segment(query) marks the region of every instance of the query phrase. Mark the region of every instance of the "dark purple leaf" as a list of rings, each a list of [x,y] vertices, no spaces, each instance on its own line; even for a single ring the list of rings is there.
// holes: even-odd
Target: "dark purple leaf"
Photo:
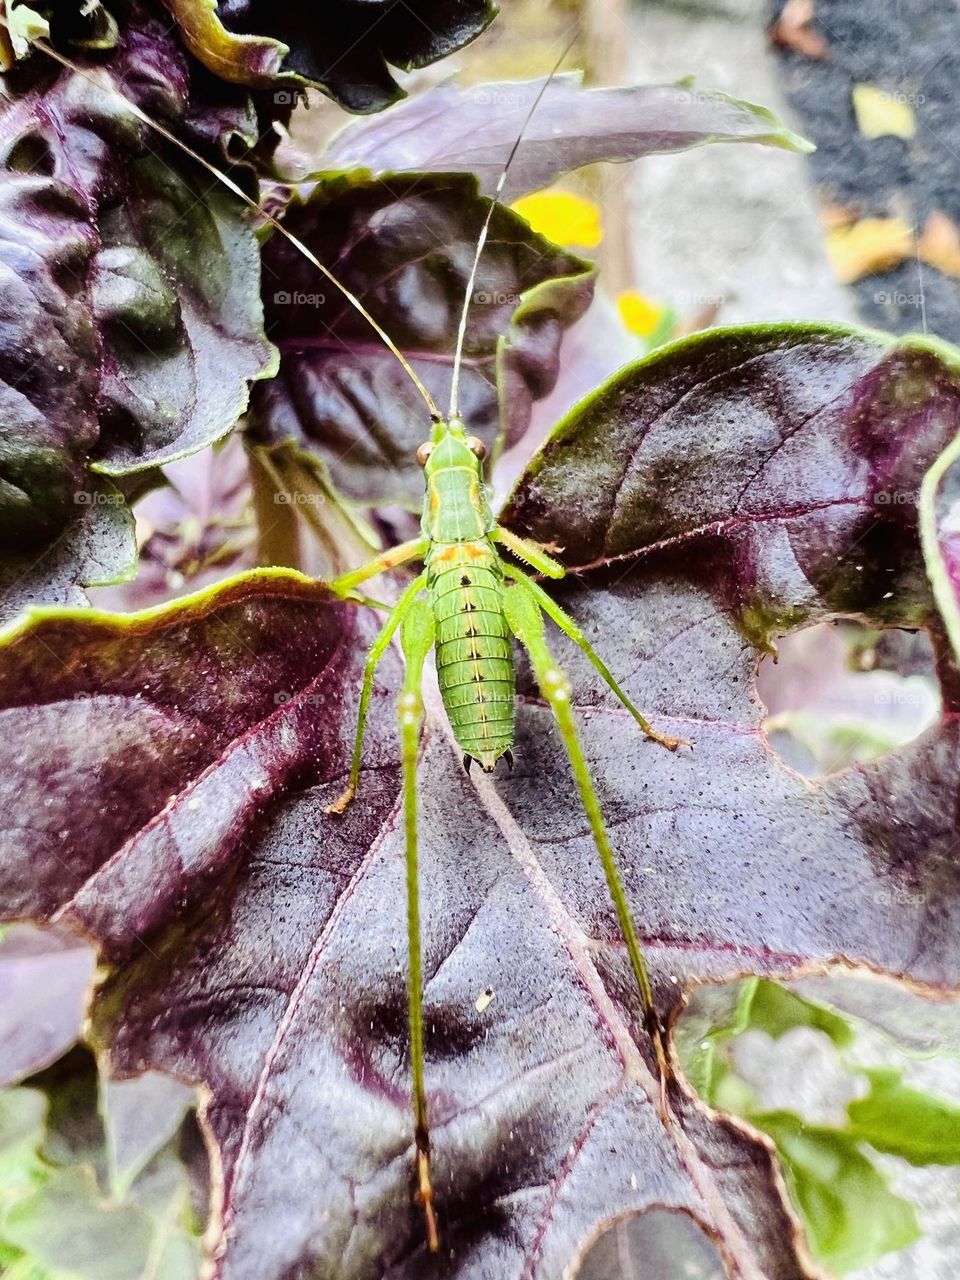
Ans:
[[[136,512],[141,541],[139,565],[135,581],[93,592],[90,599],[97,607],[130,610],[160,604],[180,595],[213,585],[228,573],[256,566],[256,531],[251,503],[250,480],[247,459],[241,437],[235,433],[220,447],[215,446],[179,460],[163,469],[167,482],[137,502]]]
[[[275,442],[290,438],[309,445],[327,462],[336,487],[349,498],[368,503],[400,502],[418,508],[422,498],[422,475],[414,453],[430,427],[425,405],[397,361],[369,325],[288,241],[275,233],[264,249],[264,297],[269,335],[283,353],[280,375],[254,389],[255,434]],[[381,182],[341,179],[317,185],[306,202],[293,200],[284,222],[359,298],[404,351],[445,412],[458,322],[474,248],[487,206],[470,177],[458,175],[404,175]],[[549,392],[557,376],[561,333],[588,307],[594,276],[588,264],[534,233],[522,219],[503,208],[496,210],[473,296],[461,389],[461,410],[472,431],[491,445],[502,425],[511,443],[526,429],[533,401]]]
[[[675,152],[714,142],[756,142],[804,152],[812,148],[766,109],[715,91],[702,91],[685,84],[583,89],[579,73],[557,76],[546,89],[524,131],[523,138],[508,175],[504,198],[508,200],[549,185],[565,172],[599,161],[631,161],[650,154]],[[461,86],[451,83],[440,84],[380,117],[350,123],[318,157],[303,157],[307,167],[331,169],[367,168],[376,174],[418,171],[468,172],[476,175],[485,194],[492,194],[505,161],[544,83],[542,79]]]
[[[278,105],[288,105],[302,87],[312,84],[352,111],[365,112],[381,110],[404,95],[387,64],[407,70],[425,66],[449,55],[480,34],[496,15],[497,7],[489,0],[426,0],[413,8],[387,0],[333,0],[312,12],[292,0],[225,0],[217,6],[206,0],[164,0],[180,27],[186,45],[213,73],[227,80],[260,89],[272,89]]]
[[[249,381],[270,371],[275,356],[262,332],[257,243],[238,200],[223,193],[195,163],[170,152],[133,114],[117,89],[184,138],[222,158],[238,140],[252,141],[255,121],[244,97],[191,66],[165,24],[134,5],[110,54],[82,53],[83,73],[61,69],[39,53],[2,79],[0,115],[0,272],[3,282],[0,322],[0,544],[17,558],[4,579],[17,579],[27,600],[64,601],[84,582],[109,580],[130,563],[128,550],[111,554],[111,573],[85,561],[80,534],[103,512],[87,513],[76,531],[78,507],[94,487],[87,465],[114,477],[158,466],[225,435],[246,405]]]
[[[294,574],[255,574],[162,611],[123,619],[46,611],[7,637],[1,670],[3,808],[20,822],[0,862],[5,912],[72,923],[97,938],[113,969],[95,1005],[95,1034],[119,1076],[158,1068],[207,1085],[203,1120],[218,1145],[224,1188],[210,1235],[221,1280],[268,1280],[300,1273],[397,1276],[561,1275],[613,1219],[651,1209],[683,1211],[721,1247],[732,1276],[795,1280],[810,1274],[765,1141],[703,1107],[681,1080],[671,1086],[672,1126],[664,1129],[634,990],[588,832],[547,714],[523,670],[515,773],[467,780],[431,693],[420,787],[429,1094],[444,1251],[427,1258],[420,1215],[411,1200],[402,851],[392,699],[399,668],[389,656],[373,704],[361,796],[341,821],[324,816],[347,771],[364,644],[375,625]],[[814,784],[787,769],[766,742],[754,687],[758,642],[842,612],[912,627],[934,621],[912,505],[874,502],[877,493],[914,486],[960,422],[960,386],[929,345],[799,326],[720,331],[678,344],[627,370],[564,422],[513,494],[513,527],[566,543],[566,560],[582,571],[557,590],[632,694],[663,725],[693,738],[696,750],[673,756],[644,741],[586,664],[563,647],[589,755],[653,972],[661,1015],[672,1023],[690,985],[752,973],[785,978],[841,961],[908,978],[918,989],[948,991],[960,986],[955,669],[941,657],[946,717],[910,746]]]
[[[770,581],[792,581],[796,592],[837,612],[856,612],[865,582],[879,589],[872,613],[879,622],[922,622],[930,605],[921,563],[916,554],[903,563],[877,565],[877,555],[905,528],[916,530],[916,504],[925,468],[952,434],[956,371],[927,340],[895,340],[842,327],[798,324],[710,330],[670,345],[606,384],[565,419],[531,463],[503,517],[547,541],[560,537],[567,565],[583,569],[647,553],[686,550],[714,583],[713,592],[737,614],[748,635],[760,642],[789,625],[794,609],[771,597]],[[552,529],[558,511],[565,513],[562,534]],[[589,461],[591,481],[585,490],[582,469]],[[907,599],[916,601],[913,614],[903,612]],[[824,547],[829,529],[838,546]],[[744,401],[745,381],[753,393]]]
[[[102,477],[89,472],[75,492],[62,529],[40,546],[31,546],[27,537],[28,550],[17,549],[16,543],[0,557],[0,620],[7,621],[22,610],[40,601],[48,604],[81,605],[87,600],[83,588],[128,582],[136,572],[137,554],[133,517],[120,491]]]

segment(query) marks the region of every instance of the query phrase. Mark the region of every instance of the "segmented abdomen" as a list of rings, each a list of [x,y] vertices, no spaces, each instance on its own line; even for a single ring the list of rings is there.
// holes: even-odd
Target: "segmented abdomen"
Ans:
[[[460,749],[489,769],[512,744],[514,732],[514,674],[511,641],[502,606],[503,583],[497,556],[483,541],[440,545],[435,544],[428,557],[429,585],[436,628],[436,662],[441,696]]]

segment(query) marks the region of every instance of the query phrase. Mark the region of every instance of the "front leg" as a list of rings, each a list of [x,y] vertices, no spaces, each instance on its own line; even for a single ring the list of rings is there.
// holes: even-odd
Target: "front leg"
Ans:
[[[519,559],[544,576],[558,580],[565,576],[566,570],[560,563],[547,554],[543,546],[528,539],[522,538],[501,526],[497,526],[490,537],[505,546]]]
[[[415,560],[423,560],[429,547],[429,541],[422,537],[396,546],[360,567],[339,577],[329,584],[332,591],[340,597],[348,597],[358,585],[379,574],[401,566]]]

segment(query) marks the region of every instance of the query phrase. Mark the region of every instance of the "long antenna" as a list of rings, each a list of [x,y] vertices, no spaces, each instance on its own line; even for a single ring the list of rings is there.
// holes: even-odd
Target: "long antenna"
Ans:
[[[441,416],[435,401],[419,376],[391,337],[363,305],[357,296],[332,273],[303,242],[283,225],[280,220],[264,208],[225,173],[160,123],[152,118],[130,99],[111,86],[113,90],[137,118],[204,168],[291,243],[355,308],[366,320],[396,358],[422,397],[432,418],[439,421]],[[53,48],[44,40],[39,38],[32,41],[35,46],[64,67],[87,80],[102,92],[104,86],[102,80]],[[0,25],[9,31],[11,27],[6,15],[0,9]]]
[[[470,305],[475,285],[480,260],[487,238],[493,215],[504,187],[508,173],[532,118],[543,96],[575,42],[576,36],[565,47],[537,93],[529,109],[500,174],[482,225],[465,290],[457,337],[452,375],[449,414],[449,420],[459,416],[459,381]]]

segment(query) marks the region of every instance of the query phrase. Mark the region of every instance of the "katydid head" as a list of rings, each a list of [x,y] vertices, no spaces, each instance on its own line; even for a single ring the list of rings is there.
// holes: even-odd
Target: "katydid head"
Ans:
[[[417,460],[424,470],[426,489],[422,521],[423,532],[435,543],[449,544],[474,541],[487,537],[495,526],[488,493],[483,481],[483,462],[487,450],[482,440],[466,434],[462,420],[453,416],[446,420],[435,420],[431,440],[421,445],[417,452]]]
[[[466,434],[463,421],[454,417],[446,421],[440,419],[435,420],[431,440],[420,445],[416,455],[417,461],[424,469],[427,480],[439,470],[454,468],[471,470],[481,479],[483,463],[486,456],[486,444],[478,437]]]

